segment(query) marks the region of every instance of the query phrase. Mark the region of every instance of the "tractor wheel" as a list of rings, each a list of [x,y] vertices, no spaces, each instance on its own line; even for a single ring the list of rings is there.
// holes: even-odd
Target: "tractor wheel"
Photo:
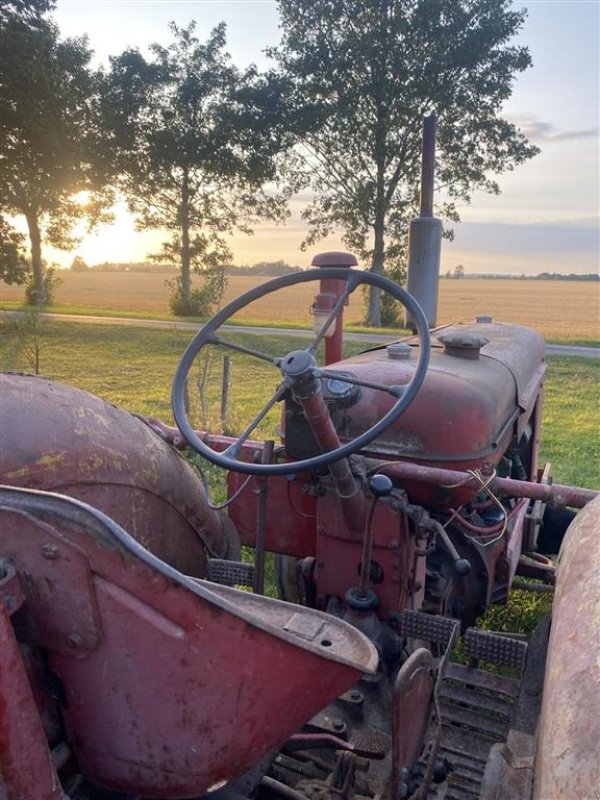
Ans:
[[[274,563],[277,588],[279,598],[288,602],[303,605],[305,604],[305,593],[302,578],[298,568],[299,564],[295,557],[276,553]]]

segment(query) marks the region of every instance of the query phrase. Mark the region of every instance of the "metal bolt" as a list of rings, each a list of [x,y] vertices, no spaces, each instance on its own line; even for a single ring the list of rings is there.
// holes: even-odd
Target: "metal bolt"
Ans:
[[[51,560],[55,560],[59,558],[59,551],[58,547],[50,543],[46,543],[42,545],[41,551],[44,558]]]
[[[16,599],[13,595],[6,595],[3,599],[3,603],[6,610],[9,612],[13,609],[14,605],[15,605]]]
[[[80,648],[82,642],[82,638],[80,634],[76,632],[70,632],[66,638],[66,643],[68,647],[75,650]]]

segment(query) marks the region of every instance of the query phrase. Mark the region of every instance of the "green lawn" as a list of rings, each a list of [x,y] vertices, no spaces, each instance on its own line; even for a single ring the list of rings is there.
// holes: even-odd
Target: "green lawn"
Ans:
[[[55,380],[80,387],[133,411],[157,416],[171,422],[170,389],[176,365],[191,337],[188,330],[159,330],[122,326],[100,326],[60,322],[41,323],[38,338],[41,373]],[[542,444],[542,461],[551,461],[555,481],[600,488],[600,453],[599,406],[600,364],[594,359],[549,357],[545,390],[545,405]],[[232,360],[233,385],[230,402],[230,416],[233,422],[239,416],[245,418],[259,408],[266,379],[275,385],[277,372],[270,365],[254,360],[250,369],[243,358],[235,354]],[[31,347],[34,337],[26,324],[21,324],[22,337],[18,337],[14,323],[0,323],[2,370],[33,371],[24,353],[23,342]],[[276,355],[299,347],[302,340],[271,336],[243,336],[243,342]],[[220,358],[216,357],[207,391],[208,399],[215,400],[220,393]],[[218,425],[219,421],[209,410],[205,427]],[[348,345],[348,352],[360,350],[362,345],[354,343]],[[240,340],[235,334],[228,334],[232,341]]]

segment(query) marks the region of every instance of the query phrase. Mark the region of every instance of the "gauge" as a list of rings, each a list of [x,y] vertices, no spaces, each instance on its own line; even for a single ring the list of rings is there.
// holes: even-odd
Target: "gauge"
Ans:
[[[341,398],[346,396],[352,391],[353,385],[341,379],[328,378],[325,383],[327,393],[337,398]]]

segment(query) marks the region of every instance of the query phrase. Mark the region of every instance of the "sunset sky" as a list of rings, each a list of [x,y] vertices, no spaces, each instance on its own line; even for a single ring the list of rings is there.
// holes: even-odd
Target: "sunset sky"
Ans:
[[[471,206],[461,209],[463,222],[455,228],[455,242],[443,244],[442,271],[462,262],[467,272],[533,273],[544,272],[598,272],[599,150],[599,3],[595,0],[531,0],[514,6],[527,8],[529,14],[519,41],[529,46],[535,66],[517,79],[513,95],[504,111],[542,150],[542,154],[499,180],[503,193],[498,197],[476,193]],[[195,0],[59,0],[54,16],[63,36],[87,34],[97,61],[103,63],[129,46],[144,48],[152,42],[169,43],[168,21],[173,20],[182,25],[195,18],[200,40],[222,19],[228,24],[228,49],[234,62],[242,66],[253,62],[264,68],[268,63],[262,51],[279,40],[277,6],[272,0],[218,0],[211,2]],[[342,247],[340,239],[331,237],[304,254],[298,248],[305,232],[298,214],[307,197],[292,202],[292,217],[285,226],[261,225],[250,238],[239,234],[231,243],[236,264],[283,259],[292,264],[307,265],[314,252]],[[120,208],[115,225],[87,237],[77,252],[90,264],[106,261],[140,261],[159,246],[161,233],[134,233],[132,219]],[[51,252],[48,257],[68,266],[75,253]]]

